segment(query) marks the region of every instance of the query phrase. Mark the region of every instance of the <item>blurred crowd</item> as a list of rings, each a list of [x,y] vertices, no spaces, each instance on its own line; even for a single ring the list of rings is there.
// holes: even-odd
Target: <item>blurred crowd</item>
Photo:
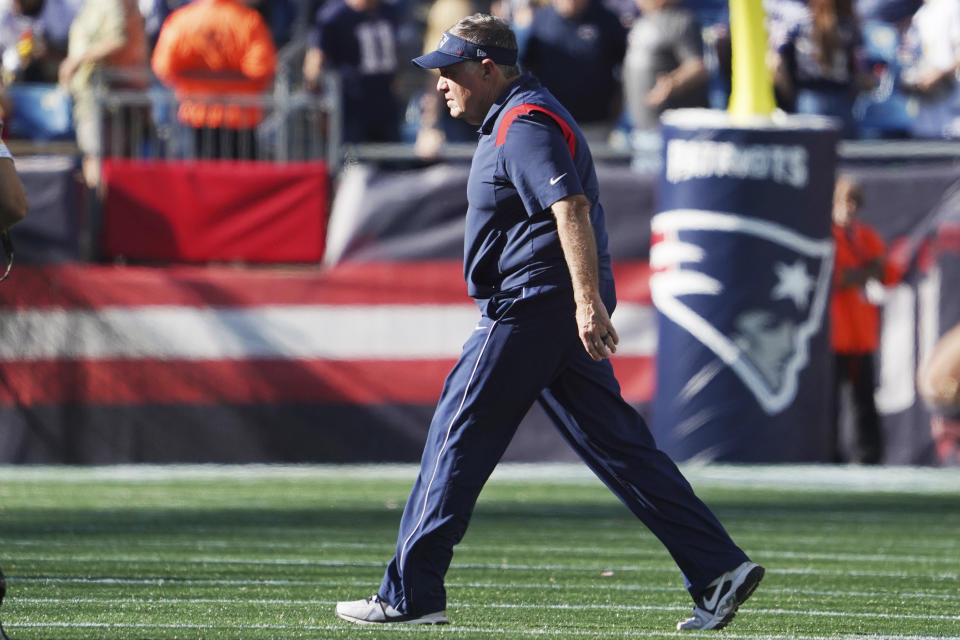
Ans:
[[[58,87],[71,99],[74,134],[82,153],[95,154],[93,137],[124,135],[91,126],[91,79],[97,70],[113,70],[111,87],[137,90],[156,82],[173,89],[182,102],[177,116],[199,139],[216,137],[220,143],[206,146],[214,156],[255,157],[256,136],[250,135],[264,116],[252,103],[227,106],[210,101],[217,95],[254,95],[269,90],[282,64],[303,90],[325,91],[324,77],[334,70],[340,82],[344,142],[410,142],[424,157],[435,153],[447,141],[466,141],[474,135],[470,128],[450,119],[434,88],[435,79],[405,63],[409,58],[435,46],[444,29],[471,12],[490,12],[509,20],[518,34],[522,67],[534,73],[567,106],[593,141],[629,140],[631,133],[656,130],[662,110],[681,107],[725,109],[730,89],[731,60],[727,0],[0,0],[0,69],[5,90],[0,96],[0,112],[14,135],[24,87]],[[768,60],[781,110],[836,117],[848,138],[960,138],[960,0],[764,0],[769,40]],[[133,113],[127,120],[149,130],[149,117]],[[209,132],[224,129],[232,134],[225,140]]]

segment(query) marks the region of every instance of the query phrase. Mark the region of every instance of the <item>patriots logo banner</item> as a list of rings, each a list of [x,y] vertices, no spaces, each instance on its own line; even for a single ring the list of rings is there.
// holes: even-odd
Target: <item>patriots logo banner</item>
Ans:
[[[798,373],[809,362],[809,341],[821,328],[828,300],[834,244],[828,239],[811,239],[779,224],[727,213],[692,210],[672,210],[653,217],[652,228],[656,240],[651,253],[651,289],[654,302],[660,311],[691,334],[711,351],[739,377],[764,411],[773,415],[786,409],[796,397]],[[709,253],[704,247],[722,246],[726,242],[745,248],[748,262],[760,267],[752,273],[750,285],[739,298],[742,308],[732,309],[727,302],[737,282],[723,282],[713,275],[724,269],[717,261],[733,258],[720,251]],[[741,234],[742,238],[727,240],[725,234]]]
[[[712,130],[665,124],[664,159],[657,214],[652,218],[651,294],[659,319],[657,387],[652,420],[659,444],[677,459],[784,461],[815,461],[826,455],[831,411],[828,316],[833,257],[830,221],[836,135],[832,129]]]

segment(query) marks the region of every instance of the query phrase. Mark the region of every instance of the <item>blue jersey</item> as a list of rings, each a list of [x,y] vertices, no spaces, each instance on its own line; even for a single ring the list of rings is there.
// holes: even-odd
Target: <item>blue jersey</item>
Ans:
[[[382,108],[382,101],[393,102],[392,82],[397,68],[397,33],[400,15],[394,5],[382,2],[374,9],[362,12],[354,10],[342,0],[333,0],[324,4],[318,11],[308,37],[311,45],[318,48],[323,52],[326,64],[340,73],[344,96],[344,113],[350,115],[352,110],[360,109],[371,112],[372,118],[376,116],[375,108]]]
[[[479,143],[473,159],[467,187],[468,204],[465,239],[465,274],[469,295],[480,300],[500,292],[524,288],[537,289],[572,288],[571,280],[559,240],[555,218],[550,210],[552,204],[570,195],[584,194],[591,204],[590,216],[597,245],[600,280],[612,279],[603,207],[599,204],[599,187],[590,151],[578,126],[567,110],[532,75],[524,74],[513,82],[490,109],[481,127]]]

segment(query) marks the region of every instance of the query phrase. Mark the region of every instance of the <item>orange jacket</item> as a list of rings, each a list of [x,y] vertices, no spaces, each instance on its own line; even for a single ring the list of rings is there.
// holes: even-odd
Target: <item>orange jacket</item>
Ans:
[[[877,260],[884,261],[886,253],[884,241],[873,228],[856,220],[851,226],[845,228],[834,224],[833,229],[836,253],[833,280],[833,294],[831,302],[831,344],[834,352],[848,354],[872,353],[877,349],[879,342],[880,316],[878,307],[867,299],[863,285],[841,285],[843,275],[846,270],[861,268]],[[890,277],[884,276],[884,282],[888,281]],[[884,268],[885,274],[890,272]]]
[[[165,84],[173,87],[181,104],[177,115],[181,122],[196,127],[252,128],[262,120],[262,110],[257,106],[222,103],[210,98],[222,94],[240,94],[256,96],[269,87],[276,70],[276,50],[269,30],[259,13],[236,0],[197,0],[172,12],[162,26],[152,59],[152,69]]]

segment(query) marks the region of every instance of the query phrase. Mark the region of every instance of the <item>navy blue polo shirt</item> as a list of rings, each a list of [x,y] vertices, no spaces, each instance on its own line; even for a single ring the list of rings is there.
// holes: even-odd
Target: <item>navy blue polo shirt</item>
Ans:
[[[578,126],[569,113],[532,75],[524,74],[512,82],[491,107],[480,129],[479,143],[473,159],[467,186],[468,206],[466,220],[464,273],[470,295],[481,300],[499,292],[527,288],[535,290],[572,286],[550,205],[570,195],[584,194],[591,204],[590,215],[598,250],[600,280],[612,279],[603,207],[599,204],[599,186],[589,148]]]

